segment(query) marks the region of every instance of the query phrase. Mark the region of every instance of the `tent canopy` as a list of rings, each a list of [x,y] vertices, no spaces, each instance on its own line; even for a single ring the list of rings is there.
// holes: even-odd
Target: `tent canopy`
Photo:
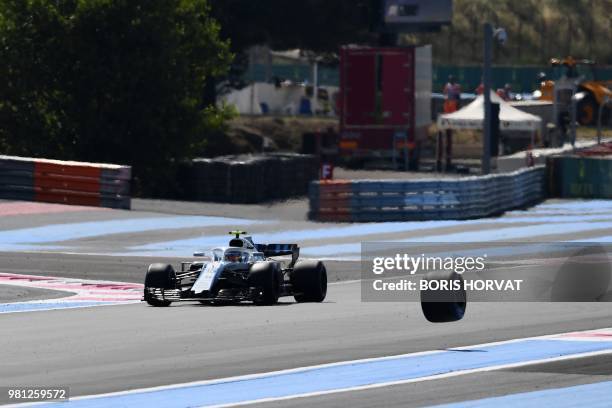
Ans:
[[[439,129],[483,129],[484,105],[484,95],[479,95],[474,101],[456,112],[439,115],[437,123]],[[491,102],[500,104],[500,130],[525,131],[534,131],[540,128],[541,122],[541,117],[527,113],[515,108],[492,91],[491,93]]]

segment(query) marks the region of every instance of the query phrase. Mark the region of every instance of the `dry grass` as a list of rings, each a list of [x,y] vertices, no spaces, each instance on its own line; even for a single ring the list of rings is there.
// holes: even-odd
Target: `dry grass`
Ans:
[[[289,116],[240,116],[231,120],[229,124],[229,131],[230,137],[238,142],[249,134],[269,139],[277,150],[300,151],[302,140],[302,135],[306,133],[320,131],[324,132],[331,127],[336,133],[338,130],[338,120],[333,118],[307,117]]]
[[[583,140],[597,140],[597,129],[589,127],[579,127],[577,130],[577,138]],[[603,128],[601,134],[602,132],[602,138],[612,138],[612,128],[608,127],[609,128]]]
[[[300,151],[303,133],[320,131],[325,132],[329,127],[338,132],[338,120],[334,118],[306,117],[292,116],[245,116],[234,117],[229,123],[228,137],[239,152],[260,151],[262,147],[262,139],[268,139],[271,150]],[[481,150],[482,130],[462,130],[453,132],[453,149],[455,157],[473,158],[481,156]],[[424,144],[424,157],[431,156],[435,150],[437,130],[436,124],[432,124],[429,128],[427,140]],[[578,127],[577,132],[577,138],[581,140],[595,140],[597,136],[597,129],[589,127]],[[602,134],[604,138],[612,138],[612,128],[608,127],[603,130]]]

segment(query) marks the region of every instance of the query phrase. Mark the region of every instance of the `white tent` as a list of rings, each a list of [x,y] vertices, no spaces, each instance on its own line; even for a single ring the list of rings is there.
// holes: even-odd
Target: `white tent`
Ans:
[[[439,129],[483,129],[484,105],[484,95],[479,95],[475,100],[468,105],[457,111],[452,113],[444,114],[439,115],[437,123]],[[491,91],[491,101],[500,104],[500,112],[499,116],[500,122],[500,130],[525,131],[535,131],[541,128],[541,117],[527,113],[515,108],[501,98],[496,94]]]

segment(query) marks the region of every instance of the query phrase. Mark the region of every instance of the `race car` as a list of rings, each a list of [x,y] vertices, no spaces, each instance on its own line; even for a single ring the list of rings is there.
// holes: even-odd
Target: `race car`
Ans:
[[[258,305],[272,305],[278,302],[279,297],[293,296],[297,302],[321,302],[325,299],[327,291],[327,275],[325,265],[319,261],[299,261],[299,248],[297,244],[255,244],[252,238],[243,231],[231,231],[232,238],[228,246],[215,248],[208,253],[200,252],[194,253],[195,258],[200,256],[203,260],[181,262],[180,271],[176,271],[172,265],[158,263],[149,265],[146,275],[143,300],[153,307],[166,307],[177,301],[197,301],[207,304],[224,304],[250,301]],[[292,257],[288,263],[273,259],[274,257]]]

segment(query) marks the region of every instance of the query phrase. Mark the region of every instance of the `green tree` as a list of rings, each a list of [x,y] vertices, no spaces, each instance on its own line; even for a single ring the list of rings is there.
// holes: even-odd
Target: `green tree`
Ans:
[[[0,0],[0,142],[7,153],[67,159],[125,163],[133,165],[137,189],[146,194],[165,194],[172,189],[173,164],[204,149],[210,135],[217,133],[225,113],[203,103],[202,95],[205,81],[210,76],[223,75],[231,61],[230,44],[219,37],[220,27],[212,17],[206,0]]]

